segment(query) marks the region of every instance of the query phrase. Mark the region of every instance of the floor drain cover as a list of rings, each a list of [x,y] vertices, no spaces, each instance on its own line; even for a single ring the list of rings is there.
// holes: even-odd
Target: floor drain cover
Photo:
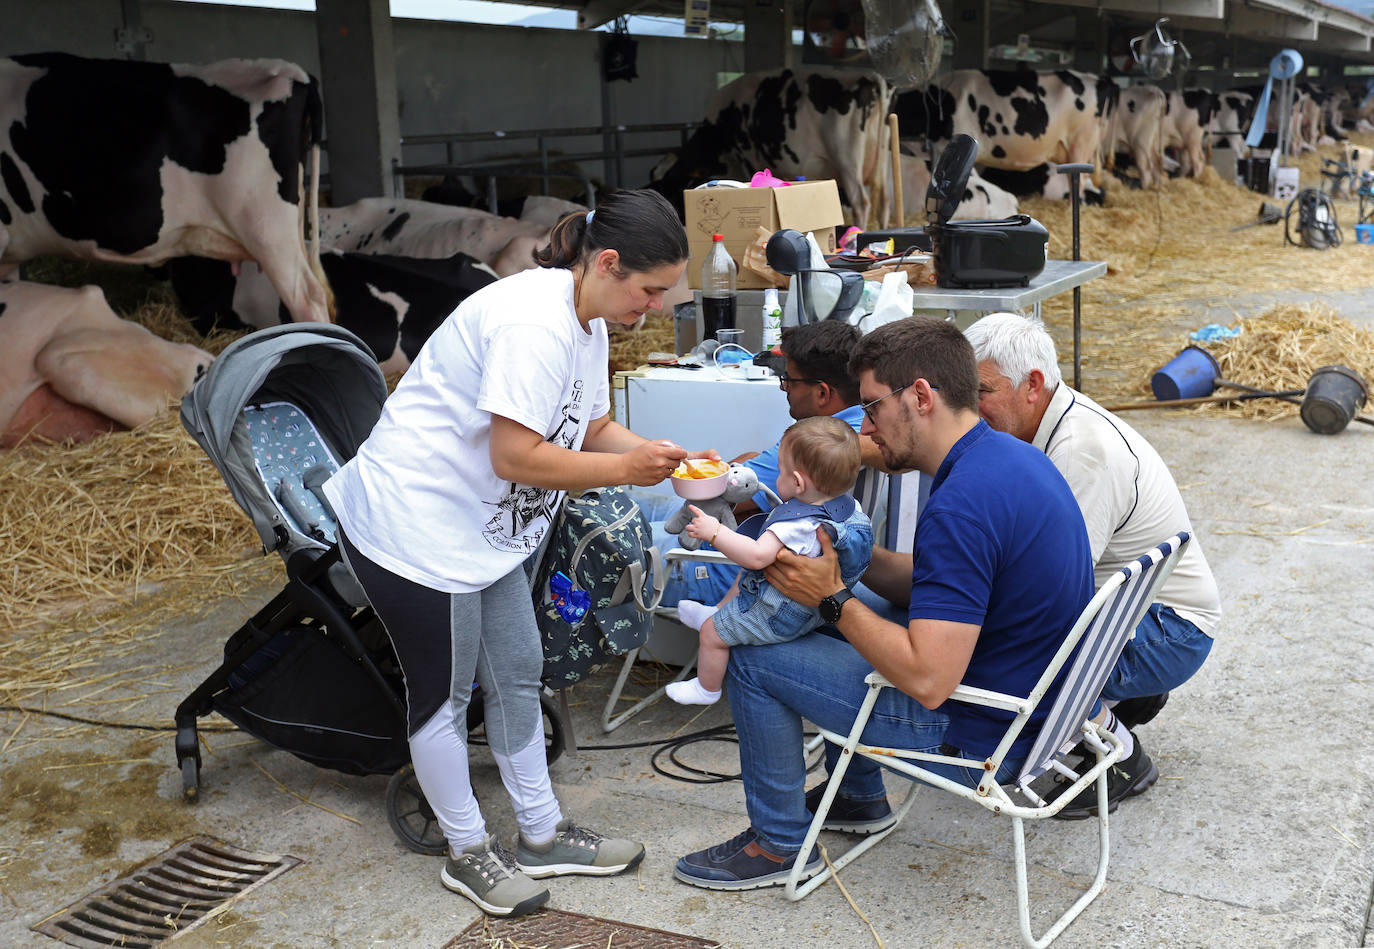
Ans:
[[[719,942],[612,920],[555,910],[544,910],[534,914],[513,919],[482,918],[474,922],[441,949],[489,949],[494,946],[536,946],[540,949],[572,949],[576,947],[588,947],[620,949],[720,949]]]
[[[302,862],[293,856],[248,852],[207,836],[193,836],[136,869],[31,928],[35,931],[78,947],[152,947],[197,926],[237,898]]]

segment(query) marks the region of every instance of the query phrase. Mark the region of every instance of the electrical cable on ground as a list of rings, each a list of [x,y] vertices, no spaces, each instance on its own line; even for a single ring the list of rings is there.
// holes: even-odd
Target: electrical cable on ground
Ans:
[[[651,756],[650,763],[656,773],[671,779],[696,784],[723,783],[740,779],[741,774],[726,774],[695,767],[682,761],[678,755],[686,746],[702,741],[722,741],[738,744],[734,725],[719,725],[673,738],[655,738],[642,741],[602,745],[579,745],[577,751],[605,751],[657,748]],[[72,722],[114,729],[160,732],[176,732],[177,726],[101,720],[72,714],[14,704],[2,704],[0,710],[54,718]],[[228,733],[242,730],[232,726],[199,726],[199,733]],[[671,765],[688,774],[676,774],[666,769],[660,762],[665,754]],[[469,744],[481,746],[487,744],[482,738],[469,738]],[[814,770],[818,762],[808,766],[808,771]]]

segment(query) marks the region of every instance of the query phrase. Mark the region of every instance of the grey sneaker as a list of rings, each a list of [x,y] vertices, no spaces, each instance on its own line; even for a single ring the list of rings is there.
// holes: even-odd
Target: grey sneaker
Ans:
[[[495,916],[521,916],[539,909],[549,899],[549,892],[515,869],[514,856],[491,835],[485,841],[467,848],[457,857],[450,855],[441,874],[441,881],[445,887],[466,897],[488,914]]]
[[[645,849],[643,845],[629,840],[608,838],[574,824],[566,819],[558,823],[556,836],[551,841],[539,847],[530,843],[520,834],[517,838],[516,865],[529,877],[537,879],[551,876],[575,874],[586,875],[610,875],[617,874],[637,866],[644,857]]]

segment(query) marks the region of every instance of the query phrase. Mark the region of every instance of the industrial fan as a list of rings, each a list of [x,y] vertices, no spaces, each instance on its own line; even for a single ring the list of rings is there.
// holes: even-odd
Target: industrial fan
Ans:
[[[1153,80],[1165,79],[1177,67],[1179,72],[1185,72],[1191,62],[1191,56],[1184,44],[1168,35],[1162,26],[1169,21],[1167,17],[1157,20],[1152,30],[1132,39],[1130,45],[1132,57],[1143,73]]]
[[[868,49],[875,67],[894,88],[924,87],[935,74],[943,51],[944,36],[951,35],[935,0],[863,0],[868,36]]]

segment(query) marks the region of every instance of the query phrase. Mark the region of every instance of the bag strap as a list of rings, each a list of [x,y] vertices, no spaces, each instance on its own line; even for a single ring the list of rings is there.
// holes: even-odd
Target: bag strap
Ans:
[[[639,559],[630,563],[624,569],[607,605],[613,607],[622,604],[628,596],[632,596],[638,609],[645,613],[651,613],[660,605],[666,586],[666,573],[661,553],[656,546],[651,546],[643,551],[650,564],[649,576],[652,584],[650,595],[646,597],[643,592],[645,576],[645,565]]]

